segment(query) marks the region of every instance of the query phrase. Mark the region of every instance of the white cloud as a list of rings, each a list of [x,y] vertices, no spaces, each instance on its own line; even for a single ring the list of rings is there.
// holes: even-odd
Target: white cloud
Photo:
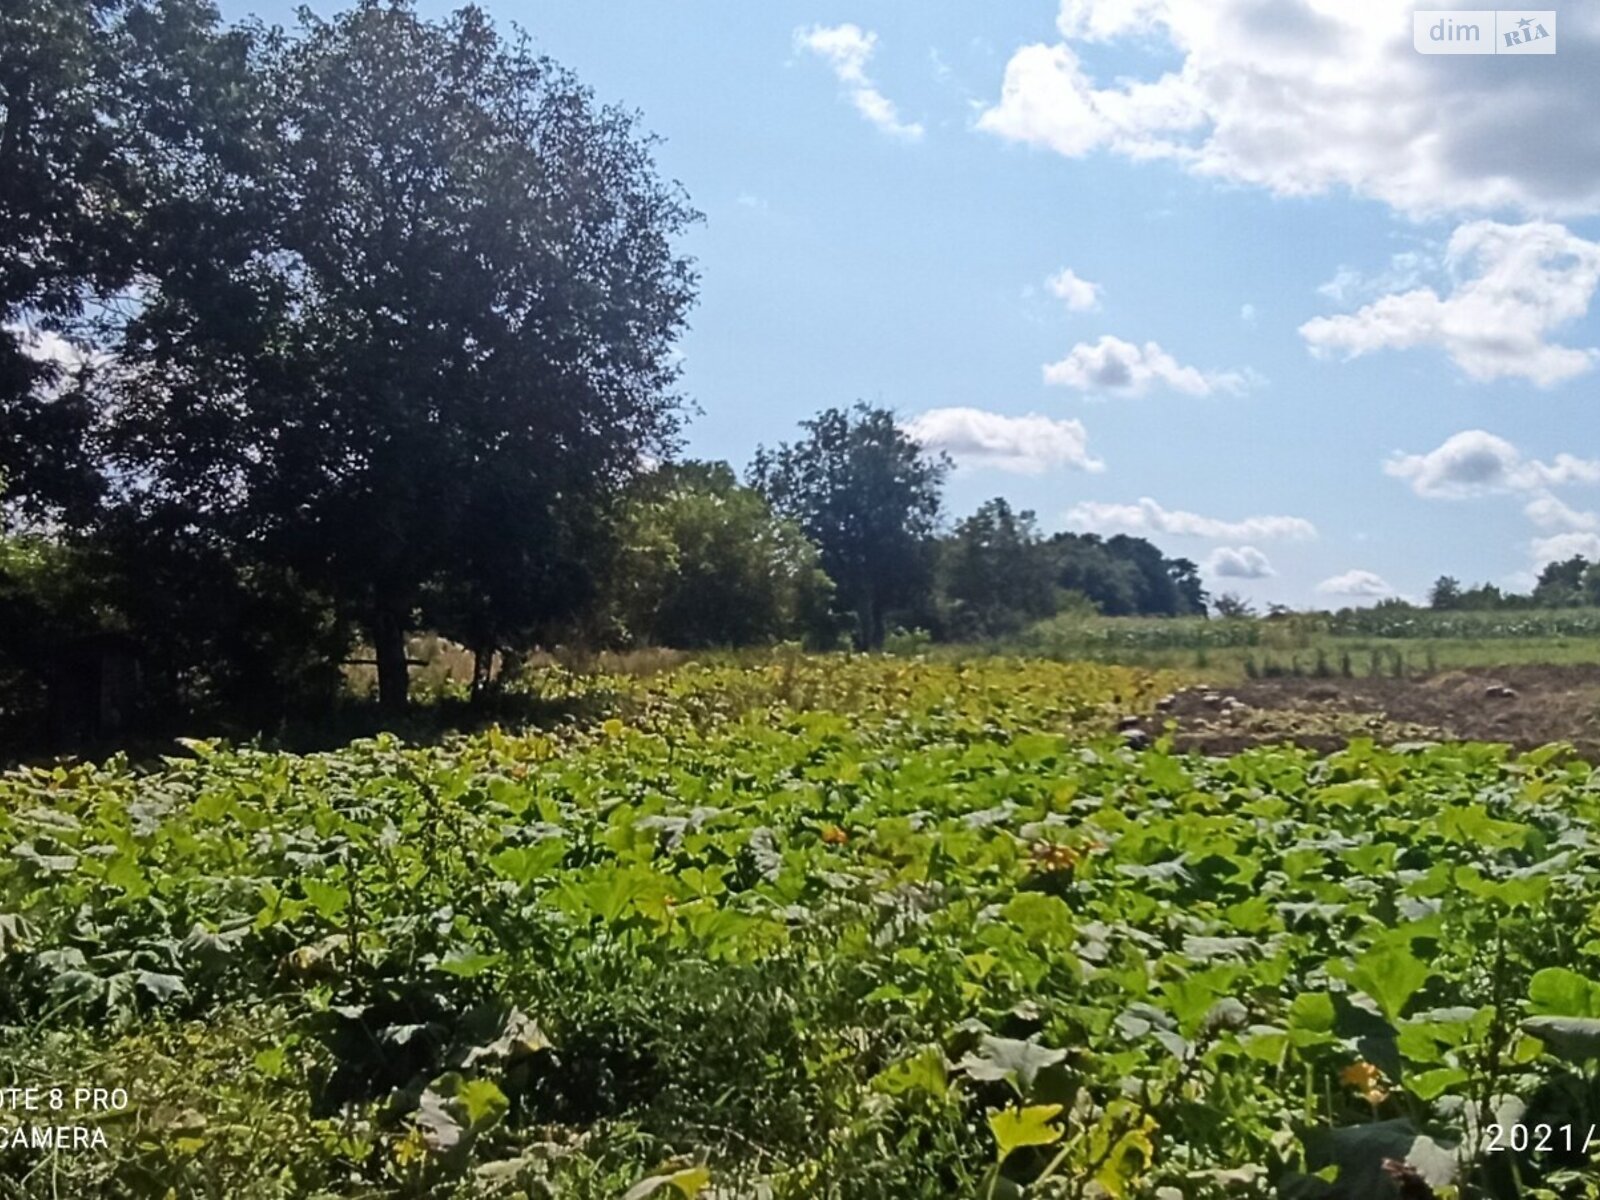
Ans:
[[[1241,306],[1240,313],[1240,321],[1246,325],[1252,326],[1256,324],[1258,317],[1258,313],[1254,304],[1246,303]]]
[[[818,55],[828,63],[858,112],[881,132],[907,140],[919,140],[925,131],[920,123],[902,121],[895,105],[878,88],[865,70],[875,51],[877,35],[848,23],[830,27],[818,25],[795,31],[795,48]]]
[[[1014,473],[1036,475],[1056,466],[1095,472],[1103,471],[1104,463],[1088,454],[1086,429],[1079,420],[1059,420],[1035,414],[1015,417],[968,407],[932,409],[911,419],[904,428],[911,437],[929,449],[948,453],[960,466],[987,467]]]
[[[1173,74],[1114,90],[1098,91],[1083,70],[1076,52],[1068,44],[1027,46],[1017,51],[1006,66],[1000,103],[981,112],[977,128],[1009,139],[1044,145],[1067,157],[1079,157],[1107,146],[1134,157],[1175,156],[1180,150],[1174,143],[1150,134],[1194,129],[1204,121],[1203,107],[1189,82]]]
[[[1269,540],[1308,540],[1317,537],[1315,526],[1304,518],[1276,515],[1251,516],[1233,522],[1180,510],[1167,510],[1151,498],[1144,497],[1134,504],[1087,502],[1076,505],[1065,514],[1068,525],[1102,533],[1123,532],[1138,534],[1161,534],[1233,541]]]
[[[1525,506],[1524,515],[1536,526],[1542,529],[1572,531],[1600,531],[1600,513],[1575,510],[1556,497],[1547,493],[1536,497]]]
[[[1341,266],[1333,278],[1318,286],[1317,293],[1341,304],[1346,303],[1350,296],[1358,290],[1364,290],[1362,276],[1352,268]]]
[[[1080,312],[1098,308],[1101,285],[1082,279],[1070,268],[1064,268],[1046,281],[1046,286],[1052,295],[1062,300],[1070,311]]]
[[[1600,460],[1586,460],[1561,452],[1550,463],[1526,458],[1511,442],[1479,429],[1456,433],[1435,449],[1425,454],[1395,455],[1383,467],[1388,475],[1407,480],[1418,495],[1431,498],[1457,499],[1502,492],[1531,491],[1567,484],[1600,483]]]
[[[1531,547],[1532,556],[1537,568],[1552,562],[1563,561],[1579,555],[1593,562],[1600,561],[1600,533],[1592,532],[1571,531],[1533,540]]]
[[[1442,297],[1431,286],[1387,294],[1352,314],[1314,318],[1299,328],[1314,354],[1341,352],[1349,359],[1383,349],[1439,347],[1471,378],[1480,381],[1517,376],[1547,387],[1591,370],[1600,360],[1600,349],[1567,347],[1548,340],[1557,329],[1584,316],[1600,281],[1600,244],[1573,235],[1562,225],[1534,222],[1513,226],[1482,220],[1459,226],[1450,239],[1445,263],[1458,278],[1449,295]]]
[[[93,352],[52,330],[16,323],[5,323],[1,328],[16,338],[22,353],[37,362],[48,363],[69,374],[90,366],[103,365],[108,359],[106,355]]]
[[[1369,276],[1342,264],[1331,279],[1318,286],[1317,293],[1341,305],[1372,298],[1388,293],[1409,290],[1420,285],[1425,271],[1436,266],[1432,257],[1417,251],[1408,251],[1392,254],[1388,269]]]
[[[1193,366],[1181,364],[1155,342],[1146,342],[1142,347],[1111,335],[1103,335],[1096,343],[1077,343],[1063,360],[1044,366],[1044,382],[1088,392],[1105,392],[1140,396],[1156,383],[1189,395],[1206,396],[1219,391],[1236,392],[1244,390],[1251,381],[1247,374],[1236,372],[1205,372]]]
[[[55,331],[19,323],[4,323],[0,329],[14,337],[18,348],[26,357],[52,368],[47,378],[36,381],[40,394],[48,398],[59,398],[80,384],[87,372],[105,368],[113,362],[113,356],[71,340]]]
[[[1370,571],[1359,569],[1353,569],[1324,580],[1315,587],[1317,591],[1324,594],[1371,598],[1391,596],[1394,592],[1391,586],[1378,575]]]
[[[1273,576],[1275,572],[1267,556],[1260,550],[1252,546],[1221,547],[1214,551],[1206,561],[1205,568],[1211,574],[1219,577],[1241,579],[1260,579]]]
[[[1561,54],[1540,61],[1537,81],[1493,57],[1418,56],[1412,46],[1411,5],[1371,0],[1061,0],[1058,43],[1021,46],[1007,64],[999,100],[980,113],[980,130],[1075,157],[1102,150],[1136,159],[1170,158],[1197,175],[1260,186],[1280,195],[1311,195],[1345,188],[1413,214],[1514,209],[1553,217],[1600,212],[1600,144],[1590,115],[1600,108],[1600,13],[1591,6],[1570,6],[1561,13]],[[1078,47],[1118,37],[1155,52],[1150,58],[1182,60],[1176,68],[1101,85],[1084,67]]]

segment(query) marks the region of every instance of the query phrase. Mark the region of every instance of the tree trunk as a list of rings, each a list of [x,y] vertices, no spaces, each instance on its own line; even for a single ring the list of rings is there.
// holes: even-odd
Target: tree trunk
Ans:
[[[378,677],[379,706],[383,711],[394,713],[404,711],[407,705],[409,681],[409,669],[406,652],[406,624],[402,606],[380,601],[375,611],[372,632]]]
[[[474,701],[481,700],[491,684],[495,651],[494,644],[490,642],[476,646],[472,649],[473,661],[473,671],[471,687],[471,696]]]
[[[877,612],[876,597],[870,589],[862,594],[857,610],[858,624],[857,643],[858,649],[869,651],[879,649],[882,643],[881,618]]]

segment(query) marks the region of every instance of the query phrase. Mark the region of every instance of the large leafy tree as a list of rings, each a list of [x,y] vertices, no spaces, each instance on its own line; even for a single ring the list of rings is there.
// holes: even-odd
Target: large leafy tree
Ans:
[[[821,551],[823,568],[837,586],[840,600],[856,617],[856,642],[865,649],[882,646],[891,610],[928,606],[932,585],[933,546],[948,461],[929,455],[898,426],[891,411],[859,404],[852,409],[830,409],[801,424],[806,436],[794,443],[757,451],[750,477],[778,511],[792,517]]]
[[[1082,594],[1107,615],[1205,615],[1208,598],[1196,564],[1185,558],[1168,559],[1149,540],[1120,534],[1105,540],[1096,534],[1058,533],[1048,541],[1055,563],[1059,587]]]
[[[1209,593],[1205,590],[1198,563],[1186,558],[1180,557],[1166,560],[1164,564],[1165,573],[1172,584],[1176,594],[1175,615],[1195,614],[1204,615],[1208,612]]]
[[[820,567],[818,550],[791,520],[777,516],[759,491],[741,485],[726,463],[688,463],[661,467],[633,488],[608,589],[608,606],[625,635],[639,641],[682,648],[756,645],[784,639],[826,638],[833,624],[830,609],[834,586]]]
[[[80,526],[90,521],[105,484],[91,442],[96,423],[83,369],[94,359],[85,315],[102,312],[149,267],[143,219],[161,197],[162,163],[175,164],[210,121],[200,116],[200,98],[225,63],[238,60],[241,41],[219,32],[214,8],[194,0],[32,0],[0,6],[0,481],[11,514]]]
[[[1033,511],[1014,511],[1006,500],[996,497],[958,524],[941,549],[942,590],[950,608],[951,632],[960,637],[990,637],[1014,632],[1030,621],[1049,616],[1056,612],[1056,589],[1050,551],[1037,529]]]
[[[218,149],[232,138],[234,101],[248,97],[247,37],[221,27],[215,8],[199,0],[33,0],[0,5],[0,593],[0,677],[0,706],[10,714],[41,709],[48,682],[71,675],[73,647],[111,631],[138,642],[151,693],[170,683],[194,694],[194,637],[240,626],[196,618],[195,598],[237,586],[238,580],[211,572],[170,537],[123,538],[129,527],[102,502],[118,476],[104,457],[108,418],[115,410],[98,380],[148,282],[160,273],[162,229],[193,233],[182,211],[209,163],[229,161]],[[181,575],[168,589],[157,584],[162,549]],[[254,678],[247,691],[274,695]],[[186,247],[187,261],[200,262],[197,250]]]
[[[1106,547],[1112,555],[1133,565],[1137,572],[1136,592],[1137,596],[1136,611],[1148,615],[1205,615],[1207,598],[1195,563],[1184,558],[1167,559],[1156,546],[1145,539],[1124,535],[1117,535],[1107,540]]]
[[[1058,533],[1050,539],[1049,545],[1056,564],[1057,582],[1062,589],[1083,595],[1100,611],[1108,615],[1129,615],[1139,612],[1141,576],[1137,567],[1108,548],[1103,538],[1095,534]]]
[[[1575,555],[1565,560],[1548,562],[1542,569],[1532,594],[1534,602],[1545,607],[1562,607],[1575,606],[1584,603],[1584,577],[1590,566],[1587,559],[1581,555]]]
[[[366,0],[330,22],[304,15],[295,35],[255,31],[249,99],[235,104],[231,136],[204,154],[185,205],[166,209],[161,265],[122,348],[114,445],[126,483],[125,503],[154,521],[208,530],[256,560],[298,573],[366,631],[376,650],[381,701],[395,707],[406,699],[405,639],[429,596],[449,591],[452,615],[481,649],[526,635],[585,601],[588,552],[613,500],[647,455],[670,449],[679,423],[673,344],[693,300],[695,275],[672,241],[694,217],[676,188],[661,181],[631,114],[599,106],[568,72],[499,35],[476,8],[430,23],[406,4]]]
[[[1430,589],[1428,599],[1429,607],[1435,610],[1450,610],[1462,607],[1462,590],[1459,580],[1447,575],[1438,577]]]
[[[59,503],[79,503],[97,487],[93,475],[73,479],[69,464],[82,457],[81,443],[89,422],[83,399],[60,390],[66,345],[44,325],[78,312],[85,289],[114,286],[129,274],[126,204],[135,170],[116,131],[124,104],[118,80],[121,5],[108,0],[42,0],[38,3],[0,7],[0,287],[0,486],[9,481],[10,503],[40,514]]]

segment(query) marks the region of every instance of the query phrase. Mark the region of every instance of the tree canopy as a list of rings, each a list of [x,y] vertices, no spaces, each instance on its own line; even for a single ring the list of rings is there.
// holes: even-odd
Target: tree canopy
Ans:
[[[1108,615],[1205,615],[1208,599],[1195,563],[1185,558],[1168,559],[1148,540],[1121,534],[1106,539],[1097,534],[1065,532],[1050,539],[1059,587],[1085,595],[1100,611]]]
[[[796,442],[758,450],[749,477],[778,511],[792,518],[820,549],[823,567],[836,585],[841,602],[856,616],[856,645],[875,649],[883,644],[891,612],[917,603],[929,594],[934,559],[932,545],[941,509],[941,486],[950,464],[927,453],[899,425],[891,411],[858,403],[853,409],[831,408],[800,424],[806,435]]]
[[[104,472],[89,443],[97,415],[83,375],[95,358],[87,344],[86,318],[114,322],[131,285],[147,278],[151,267],[149,217],[161,196],[164,173],[184,158],[184,147],[204,140],[218,113],[205,99],[224,64],[238,60],[244,39],[220,31],[213,7],[193,0],[36,0],[0,8],[0,295],[0,501],[12,520],[85,523],[105,488]]]
[[[1582,607],[1600,605],[1600,562],[1592,562],[1582,554],[1548,562],[1541,569],[1530,593],[1511,592],[1487,582],[1468,588],[1451,576],[1439,576],[1428,592],[1428,606],[1434,610],[1483,611],[1509,609]]]
[[[732,469],[724,463],[689,463],[663,466],[635,484],[618,541],[619,553],[607,581],[615,629],[627,641],[683,648],[756,645],[783,640],[830,641],[833,584],[820,566],[818,550],[792,521],[776,515],[760,492],[740,485]]]
[[[505,41],[476,8],[427,22],[406,3],[364,2],[327,22],[305,14],[293,34],[254,28],[210,136],[187,143],[146,207],[144,237],[148,267],[136,309],[116,332],[96,411],[120,517],[164,540],[193,529],[227,549],[234,570],[256,562],[318,588],[375,646],[384,702],[405,701],[405,637],[439,596],[438,618],[489,649],[573,612],[593,595],[590,548],[645,457],[671,451],[680,421],[673,346],[695,295],[695,274],[673,241],[696,217],[677,188],[660,180],[631,114],[598,105],[575,78],[519,41]]]
[[[1029,511],[1016,512],[1005,499],[997,497],[981,505],[975,513],[959,522],[941,549],[941,586],[949,607],[947,617],[952,635],[959,637],[993,637],[1018,631],[1028,622],[1055,614],[1057,606],[1057,579],[1049,549],[1037,530],[1035,514]]]

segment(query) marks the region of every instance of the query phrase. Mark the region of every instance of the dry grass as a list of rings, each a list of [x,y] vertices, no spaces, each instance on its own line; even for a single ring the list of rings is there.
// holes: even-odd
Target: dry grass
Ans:
[[[520,661],[521,671],[532,672],[555,665],[580,674],[604,674],[645,677],[672,669],[688,659],[686,652],[654,647],[617,651],[594,651],[576,647],[560,646],[523,655]],[[419,697],[462,695],[470,688],[473,676],[474,656],[466,647],[434,634],[420,634],[408,639],[407,654],[412,663],[410,677],[413,696]],[[370,697],[376,692],[376,672],[370,647],[358,647],[344,671],[348,692],[358,697]],[[501,655],[497,655],[494,670],[497,677],[506,665]]]

